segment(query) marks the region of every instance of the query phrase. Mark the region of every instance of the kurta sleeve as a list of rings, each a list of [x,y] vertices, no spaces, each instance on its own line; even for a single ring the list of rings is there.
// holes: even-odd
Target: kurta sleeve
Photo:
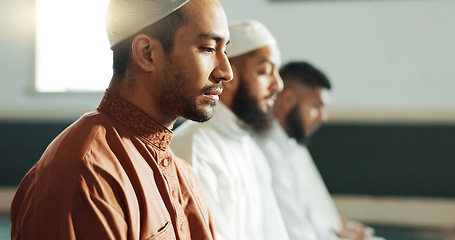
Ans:
[[[131,237],[135,233],[128,233],[128,227],[126,222],[122,204],[125,200],[124,194],[117,181],[101,168],[94,166],[90,166],[94,168],[83,168],[79,188],[80,195],[76,197],[75,202],[71,211],[71,220],[74,224],[74,230],[77,239],[136,239]]]

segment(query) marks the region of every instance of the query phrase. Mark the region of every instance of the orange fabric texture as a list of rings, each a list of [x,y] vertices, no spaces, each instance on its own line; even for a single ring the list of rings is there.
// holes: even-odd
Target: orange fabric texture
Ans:
[[[173,132],[156,122],[132,104],[113,93],[107,90],[97,110],[89,111],[60,134],[48,147],[41,158],[23,179],[14,198],[11,209],[11,218],[12,224],[11,235],[12,239],[181,239],[213,240],[213,228],[209,212],[197,179],[188,163],[176,157],[170,149],[169,145]]]

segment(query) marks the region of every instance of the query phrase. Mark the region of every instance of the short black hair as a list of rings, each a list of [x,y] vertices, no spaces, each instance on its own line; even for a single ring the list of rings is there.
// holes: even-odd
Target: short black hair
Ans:
[[[130,63],[130,58],[131,48],[132,42],[135,37],[140,34],[145,34],[153,38],[158,40],[163,46],[165,53],[170,54],[173,48],[174,38],[175,32],[186,24],[186,17],[182,9],[182,7],[164,18],[140,31],[139,32],[116,45],[112,48],[113,52],[113,66],[114,74],[118,74],[121,75],[125,74],[128,67]]]
[[[280,70],[280,74],[284,82],[285,86],[287,81],[296,81],[307,86],[312,88],[317,87],[323,87],[327,89],[331,89],[331,84],[329,80],[325,74],[307,62],[300,61],[298,62],[291,62],[283,66]]]

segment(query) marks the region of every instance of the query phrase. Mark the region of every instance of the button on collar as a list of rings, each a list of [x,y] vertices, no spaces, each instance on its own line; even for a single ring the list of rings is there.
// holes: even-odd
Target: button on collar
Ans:
[[[162,161],[162,165],[165,167],[167,167],[169,165],[169,161],[168,158],[166,158]]]

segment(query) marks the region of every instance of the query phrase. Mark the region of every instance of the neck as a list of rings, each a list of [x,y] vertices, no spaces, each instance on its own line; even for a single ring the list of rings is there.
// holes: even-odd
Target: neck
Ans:
[[[178,117],[176,116],[164,113],[157,108],[157,101],[154,97],[159,95],[150,92],[150,88],[136,86],[135,82],[137,82],[135,78],[131,76],[127,75],[123,76],[114,75],[111,81],[108,89],[113,92],[137,106],[137,107],[143,111],[154,120],[171,130]]]

